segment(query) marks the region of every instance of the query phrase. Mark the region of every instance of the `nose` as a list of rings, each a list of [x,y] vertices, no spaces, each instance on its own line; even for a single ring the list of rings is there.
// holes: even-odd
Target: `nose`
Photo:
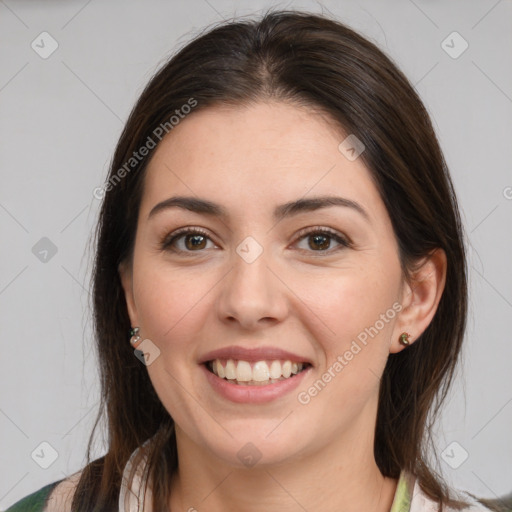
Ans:
[[[236,253],[233,258],[233,266],[231,270],[222,281],[220,294],[217,301],[217,310],[219,318],[226,323],[239,325],[242,329],[257,330],[281,322],[286,316],[288,309],[288,302],[286,296],[286,286],[279,278],[278,273],[269,267],[264,251],[256,260],[249,263]]]

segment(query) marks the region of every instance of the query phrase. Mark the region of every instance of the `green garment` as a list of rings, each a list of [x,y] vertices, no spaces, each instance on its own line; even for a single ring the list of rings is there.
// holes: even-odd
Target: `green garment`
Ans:
[[[25,497],[14,504],[5,511],[7,512],[42,512],[46,504],[46,502],[52,491],[64,479],[48,484],[37,491]]]

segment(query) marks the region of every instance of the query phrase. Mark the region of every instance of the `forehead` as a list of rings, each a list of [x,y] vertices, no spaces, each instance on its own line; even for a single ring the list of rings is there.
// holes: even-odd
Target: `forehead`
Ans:
[[[324,115],[302,108],[279,102],[264,102],[245,107],[212,107],[192,113],[173,128],[156,149],[147,169],[141,213],[147,213],[153,204],[173,194],[206,195],[216,202],[225,203],[231,202],[236,206],[260,208],[304,196],[338,193],[375,207],[380,198],[368,171],[360,158],[350,162],[337,148],[347,136],[334,122]]]

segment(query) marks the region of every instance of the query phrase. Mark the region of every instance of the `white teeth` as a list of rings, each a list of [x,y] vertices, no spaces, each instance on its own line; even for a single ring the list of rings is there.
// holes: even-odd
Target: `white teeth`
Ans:
[[[231,359],[227,361],[225,369],[225,378],[229,380],[233,380],[236,379],[236,367],[233,360],[232,361]],[[218,365],[220,365],[221,364],[219,360],[217,360]]]
[[[243,382],[248,382],[252,380],[252,370],[249,362],[243,361],[239,361],[236,370],[236,380]]]
[[[224,368],[220,362],[216,360],[215,362],[214,360],[214,371],[220,378],[224,378],[225,376],[225,372]]]
[[[282,376],[281,375],[281,365],[280,361],[274,361],[271,363],[270,372],[270,377],[273,379],[277,379]]]
[[[254,364],[252,371],[252,380],[256,381],[261,382],[269,380],[269,369],[267,363],[264,361],[260,361]]]
[[[273,383],[278,380],[282,380],[300,372],[303,368],[303,363],[298,363],[287,360],[282,362],[278,359],[271,362],[263,361],[258,361],[251,366],[251,363],[242,360],[236,361],[232,359],[227,360],[224,367],[221,361],[218,359],[211,362],[211,366],[213,373],[220,377],[229,380],[233,380],[239,383]]]

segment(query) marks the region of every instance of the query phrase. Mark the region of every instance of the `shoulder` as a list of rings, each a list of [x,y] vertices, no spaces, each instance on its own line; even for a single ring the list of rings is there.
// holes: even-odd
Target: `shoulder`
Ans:
[[[512,512],[512,504],[509,499],[504,498],[495,500],[489,500],[478,497],[469,492],[451,488],[452,496],[459,496],[456,500],[458,504],[450,503],[450,505],[444,504],[442,508],[444,512],[487,512],[491,511],[500,512]],[[405,510],[408,512],[438,512],[440,509],[439,503],[433,500],[426,495],[418,484],[415,478],[413,488],[409,495],[409,503],[407,507],[398,510]],[[467,505],[465,506],[457,500],[462,499]]]
[[[477,511],[483,511],[506,512],[512,512],[512,493],[506,496],[497,497],[492,499],[486,498],[480,498],[470,493],[468,493],[475,503],[474,507],[481,507],[473,509]]]
[[[43,487],[19,500],[8,508],[5,512],[42,512],[50,495],[59,485],[64,480],[58,480],[46,485]]]
[[[18,501],[11,506],[5,512],[71,512],[71,504],[77,484],[80,478],[82,472],[80,471],[65,479],[50,483],[31,494]]]
[[[5,512],[70,512],[71,508],[71,503],[75,489],[81,475],[81,471],[76,473],[68,478],[50,483],[13,504]]]
[[[444,505],[443,510],[447,512],[488,512],[492,511],[497,512],[512,512],[512,507],[499,500],[491,500],[481,499],[467,492],[461,492],[457,490],[459,494],[467,505],[468,506],[454,506]],[[418,512],[422,511],[429,512],[437,512],[439,509],[439,504],[431,500],[421,492],[416,494],[411,505],[410,512]]]
[[[63,480],[56,486],[53,489],[49,495],[43,512],[71,512],[71,505],[75,490],[83,471],[80,471]]]

